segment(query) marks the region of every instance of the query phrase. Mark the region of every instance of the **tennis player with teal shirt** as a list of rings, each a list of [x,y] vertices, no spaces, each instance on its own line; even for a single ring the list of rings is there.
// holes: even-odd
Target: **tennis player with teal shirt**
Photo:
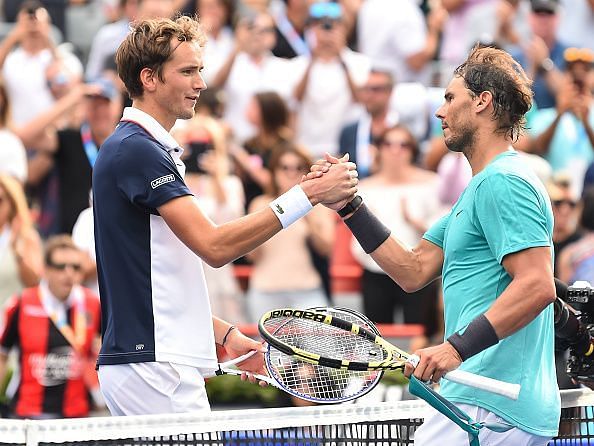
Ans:
[[[464,153],[472,167],[473,179],[451,211],[427,231],[419,245],[410,249],[397,240],[357,197],[339,212],[366,252],[406,291],[418,290],[442,275],[445,315],[445,343],[416,351],[421,360],[416,368],[407,364],[406,375],[436,382],[447,372],[458,368],[478,374],[522,385],[518,401],[444,380],[439,392],[477,421],[509,423],[513,428],[503,434],[482,429],[479,437],[483,444],[514,446],[534,445],[544,446],[557,432],[560,414],[560,401],[554,363],[553,302],[555,298],[552,242],[553,218],[549,199],[542,183],[510,146],[523,127],[524,117],[532,102],[530,82],[521,68],[506,52],[491,48],[474,48],[464,63],[456,69],[452,80],[446,90],[444,104],[435,112],[442,124],[446,144],[450,150]],[[468,435],[439,412],[428,418],[415,434],[415,446],[468,445]],[[322,172],[331,164],[339,161],[328,156],[325,163],[318,163],[315,174]]]

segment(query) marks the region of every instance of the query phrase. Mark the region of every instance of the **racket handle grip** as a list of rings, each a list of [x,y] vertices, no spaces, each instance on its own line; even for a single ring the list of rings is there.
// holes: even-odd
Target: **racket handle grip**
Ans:
[[[454,370],[445,374],[443,377],[448,380],[454,382],[487,391],[504,396],[517,401],[521,387],[519,384],[513,384],[461,370]],[[407,359],[415,368],[420,360],[420,359],[417,355],[412,355]]]
[[[444,378],[450,381],[484,390],[507,397],[513,400],[517,400],[518,398],[521,386],[518,384],[514,384],[478,375],[462,370],[454,370],[445,374]]]

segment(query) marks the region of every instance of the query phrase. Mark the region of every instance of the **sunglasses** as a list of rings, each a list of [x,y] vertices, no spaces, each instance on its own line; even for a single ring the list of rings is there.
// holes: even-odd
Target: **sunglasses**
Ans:
[[[67,270],[65,269],[70,268],[76,272],[80,271],[82,267],[81,264],[75,263],[53,263],[53,262],[48,264],[48,266],[54,269],[62,271]]]
[[[363,86],[362,89],[364,91],[374,93],[379,93],[386,92],[392,89],[392,86],[387,84],[383,84],[385,85],[371,85]]]
[[[563,52],[565,61],[569,63],[578,62],[582,62],[591,64],[594,63],[594,52],[588,48],[579,48],[571,47],[573,48],[568,48]]]
[[[384,140],[379,143],[380,147],[399,148],[411,149],[413,148],[413,144],[407,141],[394,141]]]
[[[572,200],[565,199],[563,200],[553,200],[552,202],[553,206],[558,207],[559,207],[565,204],[572,208],[574,208],[577,206],[577,202],[572,201]]]
[[[279,164],[278,169],[284,172],[305,172],[307,169],[307,167],[303,165],[297,165]]]

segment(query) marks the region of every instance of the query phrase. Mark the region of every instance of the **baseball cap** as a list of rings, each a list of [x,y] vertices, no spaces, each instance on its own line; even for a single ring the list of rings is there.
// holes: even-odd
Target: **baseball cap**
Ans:
[[[556,13],[558,9],[559,5],[559,0],[531,0],[531,8],[533,12],[541,12]]]
[[[98,87],[98,91],[94,94],[86,95],[92,97],[100,97],[112,100],[118,97],[118,93],[117,89],[112,81],[107,78],[98,78],[87,82],[87,84],[94,85]]]
[[[337,20],[341,19],[342,15],[342,8],[340,4],[332,2],[318,2],[311,5],[309,11],[309,15],[311,19],[318,20],[324,19]]]
[[[573,47],[567,48],[564,52],[564,59],[567,63],[582,62],[588,64],[594,64],[594,51],[588,48],[578,48]]]

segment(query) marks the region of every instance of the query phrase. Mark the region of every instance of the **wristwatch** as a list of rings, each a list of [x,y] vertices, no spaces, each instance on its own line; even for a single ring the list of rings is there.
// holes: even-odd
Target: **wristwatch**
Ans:
[[[541,63],[539,69],[539,71],[546,73],[547,73],[551,71],[555,68],[555,64],[551,58],[545,58]]]
[[[361,196],[357,195],[356,197],[344,206],[344,207],[337,211],[338,215],[343,218],[355,211],[361,205],[362,201],[363,201]]]

